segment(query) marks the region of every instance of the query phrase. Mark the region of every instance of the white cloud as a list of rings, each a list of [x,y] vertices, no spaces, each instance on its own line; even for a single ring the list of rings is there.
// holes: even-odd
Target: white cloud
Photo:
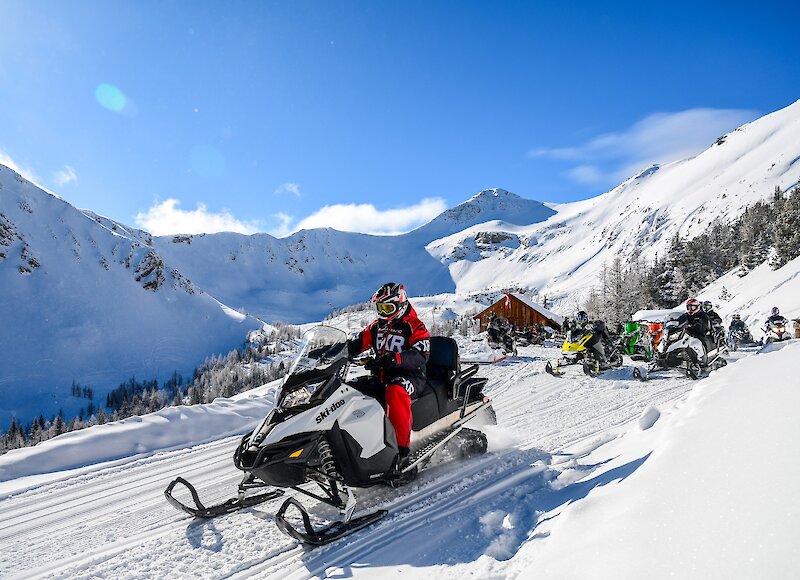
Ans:
[[[291,225],[293,221],[293,217],[283,212],[279,212],[273,216],[279,220],[280,224],[277,228],[269,232],[276,237],[282,237],[287,235],[291,233],[292,231]]]
[[[73,182],[77,182],[78,178],[77,174],[71,166],[67,165],[62,169],[58,171],[54,174],[53,179],[57,185],[62,186]]]
[[[567,174],[576,182],[588,184],[593,184],[603,180],[604,176],[601,170],[596,165],[580,165],[567,171]]]
[[[139,213],[135,216],[136,225],[155,235],[189,234],[225,232],[234,232],[246,234],[252,234],[259,231],[259,225],[257,221],[248,222],[239,220],[226,210],[219,213],[210,213],[205,204],[198,203],[196,210],[190,211],[179,209],[180,200],[170,198],[163,202],[154,204],[147,212]]]
[[[655,163],[663,164],[692,157],[710,146],[718,136],[724,134],[757,117],[758,112],[750,110],[697,108],[674,113],[656,113],[649,115],[622,132],[601,135],[582,145],[562,148],[537,148],[528,152],[528,157],[547,157],[558,160],[575,162],[579,164],[566,172],[575,181],[587,184],[614,184]]]
[[[426,223],[447,209],[446,202],[440,198],[427,198],[414,205],[379,211],[373,204],[338,204],[325,206],[292,226],[293,219],[284,213],[276,215],[282,222],[281,227],[272,233],[282,236],[303,229],[323,228],[328,227],[342,231],[355,232],[379,235],[393,235],[406,232]]]
[[[0,149],[0,164],[4,165],[9,168],[18,173],[30,181],[37,181],[38,179],[31,169],[26,166],[22,166],[15,162],[7,153]]]
[[[280,195],[286,193],[291,194],[298,198],[302,197],[299,184],[291,182],[287,182],[280,185],[274,192],[275,195]]]

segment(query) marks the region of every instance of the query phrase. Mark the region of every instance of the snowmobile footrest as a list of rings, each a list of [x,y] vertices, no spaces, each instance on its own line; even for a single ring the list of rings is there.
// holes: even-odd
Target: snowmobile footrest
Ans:
[[[376,522],[388,514],[388,510],[380,510],[361,516],[352,518],[348,521],[335,522],[319,530],[315,530],[305,509],[296,499],[290,497],[284,502],[279,510],[275,515],[275,521],[278,528],[284,533],[302,543],[314,546],[321,546],[332,542],[368,526]],[[289,523],[285,518],[286,511],[293,505],[300,513],[304,531],[300,531]]]
[[[168,485],[164,493],[167,500],[174,507],[195,517],[207,519],[217,517],[260,504],[283,495],[284,490],[276,490],[247,497],[241,497],[231,498],[220,504],[207,507],[203,505],[194,486],[182,477],[178,477]],[[177,484],[185,486],[189,491],[195,505],[194,507],[184,504],[171,494]]]

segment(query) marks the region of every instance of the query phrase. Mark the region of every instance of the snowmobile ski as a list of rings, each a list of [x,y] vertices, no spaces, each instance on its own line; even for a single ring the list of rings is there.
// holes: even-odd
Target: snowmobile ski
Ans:
[[[584,374],[591,377],[597,377],[600,372],[600,367],[598,362],[592,359],[584,361],[582,365]]]
[[[388,514],[388,510],[383,509],[344,521],[337,521],[319,530],[315,530],[303,505],[294,498],[290,497],[286,499],[274,517],[277,527],[284,533],[302,543],[314,546],[319,546],[328,544],[364,528],[378,521]],[[293,505],[300,513],[304,530],[299,530],[289,523],[285,517],[286,511]]]
[[[545,371],[549,374],[555,377],[559,377],[564,374],[559,365],[554,368],[549,360],[545,366]]]
[[[207,507],[203,505],[194,486],[182,477],[178,477],[168,485],[164,493],[167,501],[176,508],[198,518],[208,519],[235,512],[239,510],[258,505],[283,495],[285,491],[276,489],[268,492],[250,496],[245,496],[240,485],[240,493],[238,497],[229,499],[219,504]],[[195,507],[184,504],[171,494],[177,484],[185,486],[191,494]]]
[[[633,372],[633,377],[639,381],[646,382],[650,380],[649,372],[645,368],[644,373],[640,367],[634,367]]]

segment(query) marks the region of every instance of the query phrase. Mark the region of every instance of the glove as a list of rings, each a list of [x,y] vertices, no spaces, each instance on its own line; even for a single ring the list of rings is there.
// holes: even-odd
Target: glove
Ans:
[[[375,368],[386,369],[391,369],[396,367],[397,365],[396,353],[389,352],[382,355],[376,359],[373,363]]]

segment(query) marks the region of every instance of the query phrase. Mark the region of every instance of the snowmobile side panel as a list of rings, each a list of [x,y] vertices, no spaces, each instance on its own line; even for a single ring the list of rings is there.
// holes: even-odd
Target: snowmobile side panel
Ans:
[[[336,469],[346,485],[356,487],[366,487],[378,483],[383,474],[391,470],[398,452],[394,430],[388,418],[384,416],[380,423],[383,427],[383,432],[373,436],[376,440],[381,441],[383,446],[382,450],[368,457],[364,457],[363,449],[358,441],[350,432],[340,428],[337,422],[327,435],[336,464]]]
[[[292,417],[281,423],[274,425],[260,445],[266,447],[279,443],[284,439],[296,433],[315,432],[323,433],[329,431],[336,422],[349,431],[362,447],[364,456],[368,457],[382,450],[381,436],[374,437],[371,426],[376,418],[384,414],[383,408],[376,399],[366,396],[350,386],[342,385],[328,400],[314,408]]]

